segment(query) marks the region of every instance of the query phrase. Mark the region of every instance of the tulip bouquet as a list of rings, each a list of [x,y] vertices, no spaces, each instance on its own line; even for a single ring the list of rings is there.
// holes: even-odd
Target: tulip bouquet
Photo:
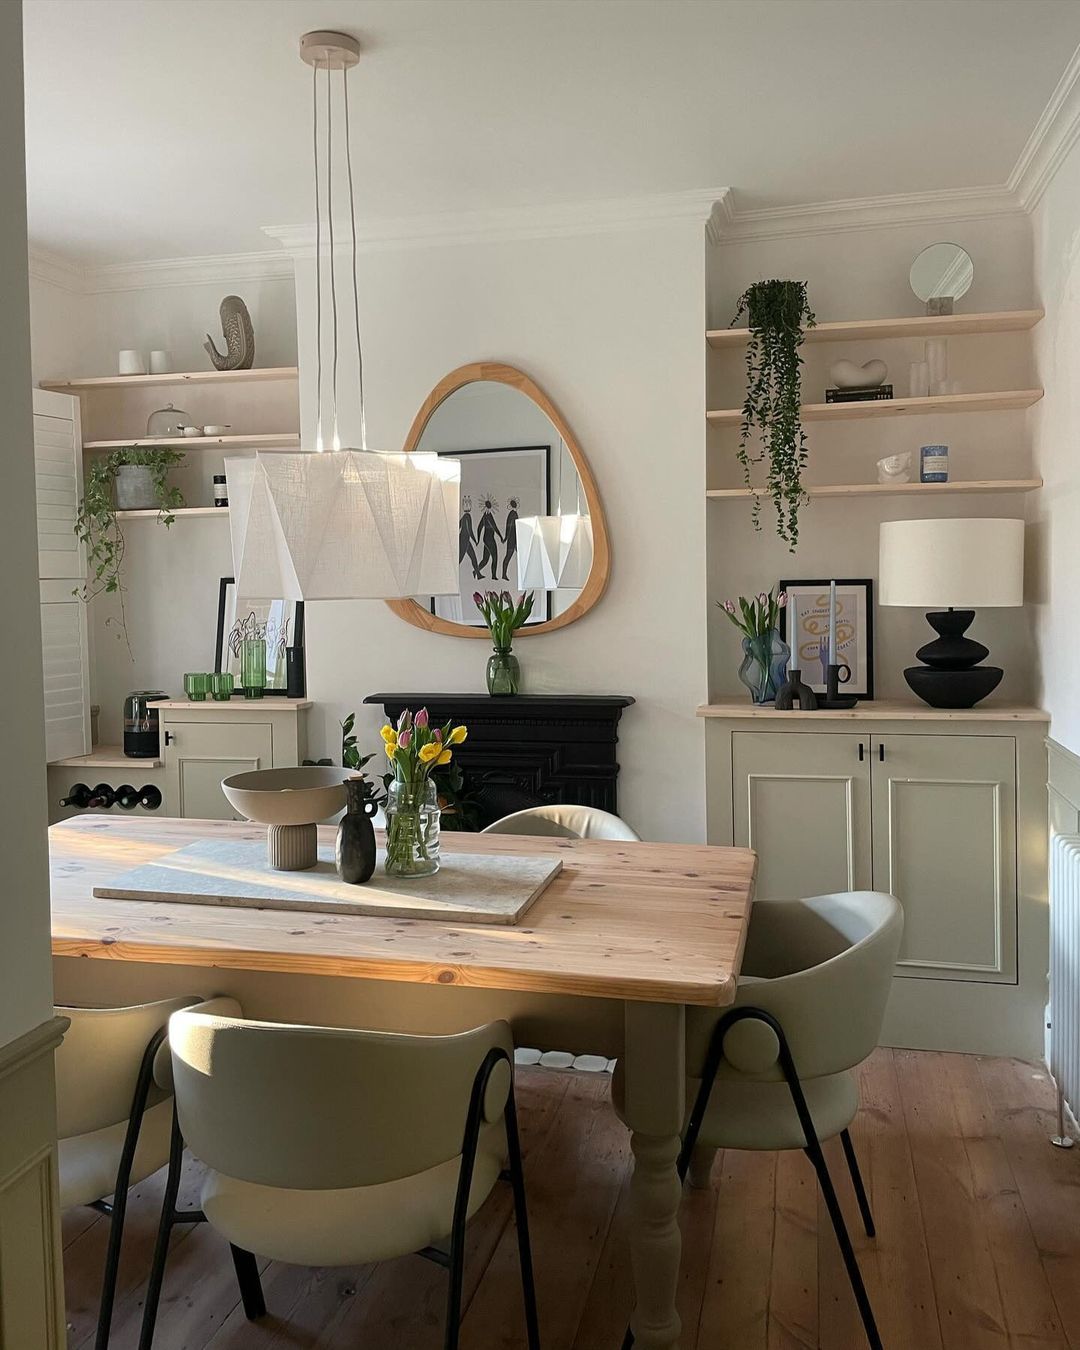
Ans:
[[[428,711],[422,708],[414,714],[406,708],[399,717],[396,727],[387,724],[381,731],[386,755],[394,772],[386,807],[387,821],[386,872],[402,876],[430,874],[439,869],[439,805],[433,773],[436,768],[449,765],[454,757],[452,748],[466,740],[467,727],[448,721],[441,727],[431,727]]]
[[[517,694],[520,680],[520,665],[511,650],[514,635],[528,620],[532,612],[534,601],[534,592],[521,593],[516,603],[508,591],[498,592],[490,591],[485,594],[474,592],[474,602],[480,611],[489,630],[495,650],[487,664],[487,684],[489,694],[496,696]]]
[[[786,677],[790,650],[778,633],[779,614],[787,606],[787,594],[774,587],[772,591],[760,593],[751,599],[742,597],[717,603],[732,623],[743,635],[742,645],[744,657],[738,672],[739,678],[750,691],[752,701],[758,705],[773,702]]]

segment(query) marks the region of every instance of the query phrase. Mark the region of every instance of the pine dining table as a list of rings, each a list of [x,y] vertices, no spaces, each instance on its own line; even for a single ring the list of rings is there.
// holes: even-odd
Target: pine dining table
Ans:
[[[685,1109],[685,1028],[687,1007],[723,1008],[734,998],[753,896],[756,860],[751,850],[700,845],[444,833],[443,852],[548,855],[561,859],[561,872],[515,926],[447,923],[440,920],[310,913],[94,897],[93,889],[183,846],[205,839],[256,840],[264,831],[242,822],[144,818],[116,819],[100,814],[72,818],[51,827],[52,942],[59,1000],[86,988],[85,973],[92,967],[99,996],[114,988],[128,997],[167,997],[164,966],[178,968],[189,983],[201,971],[206,992],[242,991],[244,979],[296,980],[305,997],[293,1006],[283,992],[275,1010],[282,1020],[312,1021],[312,981],[350,990],[373,987],[382,1024],[405,1030],[455,1030],[485,1016],[507,1016],[516,1031],[542,1026],[551,1046],[572,1045],[622,1058],[624,1109],[633,1155],[630,1243],[636,1298],[632,1324],[638,1350],[677,1350],[680,1332],[676,1303],[681,1251],[678,1215],[681,1193],[676,1166]],[[462,1001],[453,1026],[445,1023],[455,997]],[[421,1006],[416,997],[425,990],[439,1002]],[[333,827],[322,826],[320,844],[333,840]],[[612,1328],[612,1346],[619,1344],[622,1328]],[[115,977],[137,970],[137,982]]]

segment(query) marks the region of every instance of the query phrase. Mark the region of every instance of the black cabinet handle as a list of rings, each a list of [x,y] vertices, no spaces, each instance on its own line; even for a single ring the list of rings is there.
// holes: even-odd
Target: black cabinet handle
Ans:
[[[165,745],[169,745],[175,742],[175,735],[166,729],[164,736],[164,741]]]
[[[865,748],[864,744],[860,741],[858,749],[859,755],[859,761],[862,762],[864,761],[865,753]]]
[[[886,757],[885,754],[885,749],[883,743],[879,741],[879,761],[884,762]]]

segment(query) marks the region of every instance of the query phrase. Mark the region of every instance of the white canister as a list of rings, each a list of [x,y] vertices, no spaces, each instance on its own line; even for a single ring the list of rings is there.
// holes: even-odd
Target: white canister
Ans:
[[[162,374],[171,372],[171,361],[169,351],[161,349],[155,349],[150,351],[149,368],[151,374]]]
[[[146,367],[142,353],[133,349],[125,349],[118,352],[118,374],[123,375],[140,375],[146,373]]]

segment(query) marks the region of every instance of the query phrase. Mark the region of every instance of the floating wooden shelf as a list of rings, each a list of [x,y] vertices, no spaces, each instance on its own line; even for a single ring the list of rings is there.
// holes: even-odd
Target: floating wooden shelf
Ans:
[[[78,394],[97,389],[126,389],[158,386],[231,383],[298,379],[298,367],[279,367],[223,371],[207,371],[121,376],[108,376],[80,378],[68,381],[43,381],[39,384],[42,389],[63,393]]]
[[[228,518],[230,508],[209,506],[207,507],[186,507],[174,509],[171,513],[174,517],[222,516]],[[156,509],[146,509],[144,510],[120,510],[115,513],[118,519],[158,518],[161,513]]]
[[[219,447],[230,448],[261,448],[266,447],[299,448],[300,438],[297,433],[260,433],[258,434],[217,436],[213,437],[145,437],[134,439],[124,439],[89,441],[84,442],[83,449],[89,451],[133,447],[142,448],[168,446],[181,450]]]
[[[890,416],[1015,410],[1028,408],[1043,397],[1043,389],[981,392],[860,402],[805,404],[800,407],[802,422],[834,420],[855,420]],[[707,421],[714,426],[740,426],[743,415],[741,407],[706,412]]]
[[[806,490],[811,498],[862,496],[940,495],[978,493],[1025,493],[1039,489],[1043,485],[1041,477],[1030,479],[1006,480],[951,481],[946,483],[930,483],[912,482],[900,484],[891,483],[847,484],[808,486]],[[754,495],[768,496],[768,489],[740,487],[729,489],[711,489],[706,491],[706,497],[712,499],[747,499]]]
[[[89,754],[50,761],[51,766],[78,768],[124,768],[131,769],[133,774],[146,770],[155,770],[163,767],[163,760],[159,758],[142,758],[125,756],[120,745],[102,745],[94,748]]]
[[[1041,309],[975,314],[961,314],[822,323],[806,332],[805,342],[819,342],[893,339],[1029,331],[1045,316]],[[746,345],[749,335],[747,327],[708,331],[706,337],[710,346],[718,350]]]

